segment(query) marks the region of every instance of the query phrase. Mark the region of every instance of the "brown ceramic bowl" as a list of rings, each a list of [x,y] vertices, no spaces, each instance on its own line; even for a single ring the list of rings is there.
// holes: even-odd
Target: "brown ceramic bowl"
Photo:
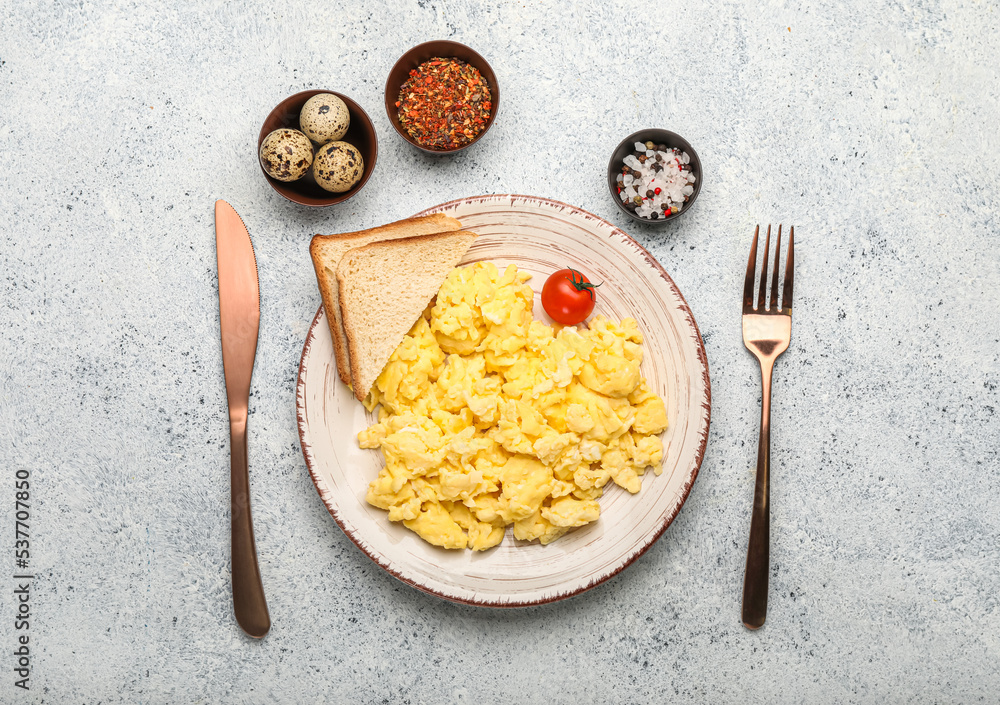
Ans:
[[[437,40],[417,45],[405,53],[392,68],[386,81],[385,94],[385,107],[390,124],[403,139],[416,148],[428,154],[437,155],[455,154],[479,142],[494,123],[499,108],[500,92],[496,76],[487,61],[470,47],[453,41]],[[484,129],[468,144],[452,149],[438,149],[422,146],[405,131],[400,123],[396,105],[401,87],[408,77],[410,72],[426,61],[437,57],[458,59],[476,68],[487,82],[491,95],[492,108]]]
[[[297,204],[316,207],[328,206],[344,202],[359,192],[370,178],[376,162],[378,147],[375,129],[367,114],[357,103],[343,94],[324,90],[309,90],[292,95],[277,105],[266,118],[260,132],[257,145],[258,165],[260,147],[266,136],[272,131],[282,128],[300,129],[299,114],[306,101],[313,96],[322,93],[330,93],[341,98],[346,105],[350,115],[350,125],[348,131],[342,139],[358,149],[364,161],[364,170],[361,179],[348,191],[341,193],[326,191],[317,184],[310,171],[298,181],[283,182],[271,177],[261,168],[262,173],[272,188],[285,198]]]
[[[676,219],[689,211],[699,194],[703,181],[702,165],[699,157],[688,141],[677,134],[666,129],[643,129],[628,136],[617,147],[610,158],[607,174],[608,184],[612,199],[623,213],[633,220],[650,225],[661,225]],[[693,191],[688,200],[678,212],[666,217],[654,219],[640,217],[626,207],[617,193],[617,177],[623,166],[623,159],[634,150],[634,143],[651,141],[657,144],[664,144],[669,148],[676,148],[688,154],[690,158],[689,166],[696,177]]]

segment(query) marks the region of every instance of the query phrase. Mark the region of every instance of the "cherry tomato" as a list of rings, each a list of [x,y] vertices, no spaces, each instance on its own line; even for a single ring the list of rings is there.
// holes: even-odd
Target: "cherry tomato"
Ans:
[[[575,325],[585,320],[593,311],[596,301],[595,289],[597,285],[592,284],[586,276],[577,270],[566,268],[555,272],[547,279],[542,289],[541,300],[544,310],[555,321],[564,325]]]

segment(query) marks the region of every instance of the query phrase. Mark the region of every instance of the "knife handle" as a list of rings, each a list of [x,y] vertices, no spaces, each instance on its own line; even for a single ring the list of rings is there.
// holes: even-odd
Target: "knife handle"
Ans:
[[[270,620],[258,564],[250,503],[247,440],[247,418],[230,418],[231,434],[231,528],[232,588],[235,617],[240,626],[250,637],[261,638],[270,630]]]

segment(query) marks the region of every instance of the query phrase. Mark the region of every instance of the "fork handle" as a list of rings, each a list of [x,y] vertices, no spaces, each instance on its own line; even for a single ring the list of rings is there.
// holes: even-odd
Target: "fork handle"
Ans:
[[[768,594],[769,562],[769,520],[770,421],[771,389],[773,360],[761,359],[762,393],[761,418],[754,497],[744,583],[742,610],[742,621],[748,629],[757,629],[764,624],[766,617]]]

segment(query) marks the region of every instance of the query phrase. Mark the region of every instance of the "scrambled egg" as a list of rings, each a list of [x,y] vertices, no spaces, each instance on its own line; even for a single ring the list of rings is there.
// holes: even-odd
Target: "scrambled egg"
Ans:
[[[616,323],[597,315],[585,330],[567,326],[556,330],[532,318],[533,290],[524,283],[531,276],[510,265],[502,274],[489,262],[452,270],[436,298],[392,355],[365,402],[370,411],[380,404],[379,421],[358,435],[361,448],[382,448],[387,465],[370,485],[366,500],[434,545],[450,549],[486,550],[500,543],[509,524],[516,539],[548,543],[600,516],[598,500],[609,480],[636,494],[647,466],[659,474],[663,451],[659,435],[667,426],[665,406],[640,375],[642,337],[633,318]]]

